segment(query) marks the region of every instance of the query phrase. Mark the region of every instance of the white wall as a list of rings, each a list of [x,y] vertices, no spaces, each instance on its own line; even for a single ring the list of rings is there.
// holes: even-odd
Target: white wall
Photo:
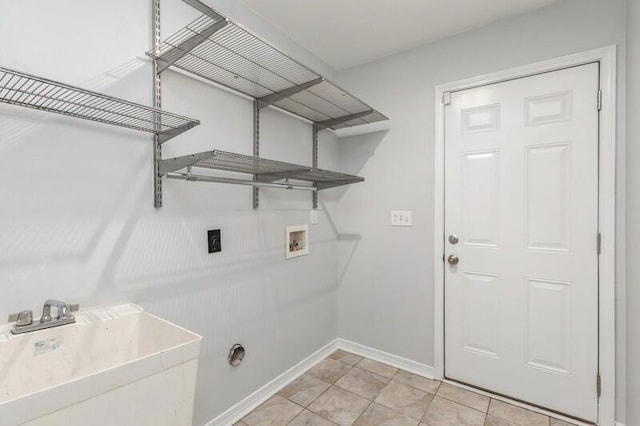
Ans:
[[[339,228],[343,232],[360,236],[359,241],[340,241],[339,269],[341,273],[338,292],[339,336],[433,366],[433,219],[434,89],[436,85],[594,48],[615,44],[619,47],[619,83],[620,107],[624,107],[625,0],[564,0],[554,5],[369,64],[338,73],[340,83],[390,117],[392,124],[389,132],[351,138],[340,145],[343,170],[360,173],[367,178],[366,183],[348,189],[339,207],[350,213],[343,215]],[[618,225],[624,223],[624,108],[619,109]],[[618,396],[617,417],[624,421],[624,331],[620,331],[619,343]],[[390,210],[413,210],[414,228],[391,228],[388,223]],[[624,296],[624,226],[617,231],[619,260],[618,293]],[[624,302],[618,310],[620,323],[624,324]]]
[[[627,402],[627,409],[626,424],[630,426],[640,424],[640,363],[640,312],[637,307],[640,300],[640,266],[637,260],[640,255],[640,184],[640,169],[638,165],[640,161],[640,120],[640,81],[638,77],[640,73],[640,3],[636,0],[628,0],[627,5],[627,89],[626,106],[627,116],[631,118],[627,123],[627,149],[626,153],[627,171],[627,214],[628,218],[626,254],[629,261],[627,265],[627,292],[626,296],[627,308]]]
[[[152,192],[152,139],[150,135],[1,104],[0,115],[0,318],[22,309],[33,309],[38,317],[44,299],[53,297],[87,306],[132,301],[148,310],[205,336],[199,366],[195,421],[200,426],[333,339],[337,335],[336,278],[336,236],[329,217],[321,212],[319,225],[311,228],[311,255],[293,260],[284,261],[284,226],[309,222],[310,193],[263,189],[260,210],[252,210],[250,187],[164,180],[164,208],[154,211]],[[0,65],[101,91],[151,105],[152,71],[144,53],[150,46],[150,0],[61,0],[56,2],[0,0]],[[166,110],[200,119],[203,125],[164,144],[164,157],[218,148],[248,154],[252,152],[252,102],[170,71],[163,74],[163,106]],[[311,125],[268,109],[261,118],[263,156],[311,164]],[[163,34],[168,35],[198,15],[179,0],[162,1]],[[336,138],[323,131],[320,150],[320,166],[329,168],[337,164]],[[227,350],[235,341],[245,344],[248,354],[240,368],[233,369],[226,363]],[[311,57],[281,35],[261,23],[261,35],[279,40],[279,45],[295,55]],[[206,251],[206,230],[222,228],[223,253],[210,255]],[[245,22],[259,22],[232,1],[219,1],[224,11]],[[335,192],[320,197],[328,207],[335,203]]]

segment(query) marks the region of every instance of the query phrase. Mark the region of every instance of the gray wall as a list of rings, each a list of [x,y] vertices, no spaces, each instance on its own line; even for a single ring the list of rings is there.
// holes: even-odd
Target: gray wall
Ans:
[[[628,0],[627,7],[627,100],[626,108],[628,118],[627,125],[627,138],[628,142],[626,154],[627,170],[627,237],[626,254],[629,261],[627,265],[627,292],[626,296],[627,308],[627,412],[626,422],[627,426],[640,425],[640,357],[640,311],[638,305],[640,298],[640,265],[637,261],[640,255],[640,167],[640,119],[640,46],[640,2],[636,0]]]
[[[327,215],[321,212],[319,225],[311,227],[311,255],[284,261],[284,226],[308,223],[311,200],[309,192],[263,190],[260,210],[251,209],[251,188],[242,186],[164,181],[164,208],[154,211],[152,193],[152,148],[150,135],[1,104],[0,109],[0,287],[0,319],[20,309],[39,310],[47,297],[80,303],[84,307],[130,301],[204,336],[198,375],[195,423],[200,426],[335,338],[337,331],[336,292],[336,237]],[[152,72],[144,53],[150,46],[150,0],[116,0],[108,2],[74,0],[21,2],[0,0],[0,65],[83,86],[151,105]],[[165,157],[218,148],[248,154],[252,152],[252,102],[170,71],[163,74],[163,107],[170,111],[201,119],[202,125],[164,145]],[[310,165],[311,159],[311,125],[268,109],[262,119],[262,155]],[[162,0],[163,34],[169,35],[199,14],[179,0]],[[338,153],[335,138],[323,131],[319,161],[322,167],[335,167]],[[241,341],[249,351],[242,366],[234,370],[225,362],[229,346]],[[206,253],[206,230],[222,228],[223,253],[212,255]],[[259,31],[302,58],[310,56],[261,23]],[[247,25],[257,20],[232,1],[220,2]],[[321,195],[324,205],[335,205],[335,192]]]
[[[157,211],[152,208],[150,136],[0,104],[0,236],[0,317],[19,309],[38,309],[46,297],[77,301],[86,306],[132,301],[157,314],[205,335],[200,363],[195,424],[205,423],[338,335],[430,365],[433,361],[433,101],[434,85],[613,43],[619,45],[619,95],[624,94],[625,1],[564,0],[553,6],[338,74],[344,86],[392,117],[392,130],[337,141],[330,133],[322,132],[320,166],[366,175],[367,182],[322,193],[320,225],[312,227],[311,256],[283,261],[283,226],[309,222],[309,194],[263,189],[260,211],[251,210],[249,188],[211,184],[165,183],[164,209]],[[0,64],[145,103],[151,104],[151,70],[143,53],[150,46],[150,0],[27,2],[0,0],[0,38],[12,43],[0,43]],[[163,105],[167,110],[200,118],[203,125],[164,145],[165,157],[214,148],[251,153],[251,102],[169,71],[163,76]],[[310,162],[310,125],[268,110],[262,120],[262,155],[304,163]],[[233,0],[210,0],[214,5],[329,77],[335,72]],[[629,355],[629,401],[640,401],[639,315],[629,308],[628,353],[623,335],[619,342],[618,420],[624,420],[624,358]],[[618,253],[624,253],[624,108],[619,108],[619,139]],[[170,34],[198,15],[179,0],[163,0],[163,33]],[[628,217],[638,217],[640,206],[637,171],[638,149],[629,144]],[[225,362],[227,348],[238,340],[249,348],[243,367],[232,371]],[[205,230],[222,227],[224,251],[216,256],[204,253]],[[414,228],[389,228],[390,210],[414,210]],[[640,30],[630,24],[631,76],[638,73]],[[627,246],[631,254],[640,251],[637,226],[630,219]],[[640,424],[640,409],[628,403],[628,426]],[[620,256],[618,296],[624,300],[624,256]],[[628,19],[640,20],[637,1],[631,0]],[[631,261],[626,271],[632,284],[640,271]],[[630,286],[626,301],[639,300],[638,289]],[[624,303],[619,308],[619,330],[624,333]],[[632,120],[628,128],[631,139],[640,129]],[[629,112],[638,110],[637,101],[629,98]],[[630,89],[638,93],[637,81],[629,80]]]
[[[433,366],[433,217],[434,89],[436,85],[598,47],[616,44],[619,49],[619,106],[623,108],[624,80],[625,5],[624,0],[563,0],[555,5],[431,44],[385,59],[338,73],[340,82],[389,116],[392,122],[389,132],[354,137],[341,144],[341,160],[345,170],[358,171],[367,178],[366,183],[349,188],[339,207],[350,213],[342,216],[341,231],[362,237],[355,241],[340,241],[340,278],[338,297],[339,333],[342,337]],[[624,110],[620,108],[619,122],[618,205],[618,225],[624,224]],[[619,338],[618,400],[617,417],[624,420],[624,333]],[[391,228],[388,223],[390,210],[413,210],[414,228]],[[624,294],[624,254],[618,258],[618,292]],[[624,253],[624,227],[618,229],[618,253]],[[618,309],[620,323],[624,323],[624,302]]]

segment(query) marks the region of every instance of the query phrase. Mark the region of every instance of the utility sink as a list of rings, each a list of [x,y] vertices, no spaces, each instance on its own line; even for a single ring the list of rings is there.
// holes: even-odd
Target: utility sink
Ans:
[[[116,425],[191,425],[192,421],[197,363],[202,337],[150,314],[137,305],[127,304],[110,307],[86,310],[75,313],[76,323],[18,335],[10,333],[11,324],[0,325],[0,418],[3,425]]]

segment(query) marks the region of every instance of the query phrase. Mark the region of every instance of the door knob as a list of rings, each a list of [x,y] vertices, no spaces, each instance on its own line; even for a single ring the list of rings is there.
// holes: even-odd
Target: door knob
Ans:
[[[454,255],[450,255],[447,260],[449,264],[454,265],[458,264],[459,263],[459,259],[458,256]]]

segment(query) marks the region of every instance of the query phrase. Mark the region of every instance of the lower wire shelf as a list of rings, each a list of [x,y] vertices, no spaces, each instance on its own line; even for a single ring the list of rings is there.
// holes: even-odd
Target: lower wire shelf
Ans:
[[[315,191],[364,181],[363,177],[273,160],[223,151],[213,150],[159,161],[158,168],[160,176],[191,181],[200,181],[247,185],[259,187],[269,187],[298,190],[308,190]],[[253,180],[236,178],[201,175],[192,173],[192,168],[210,169],[253,175]],[[294,184],[289,180],[307,182],[312,185]],[[177,173],[177,171],[187,168],[187,173]]]

